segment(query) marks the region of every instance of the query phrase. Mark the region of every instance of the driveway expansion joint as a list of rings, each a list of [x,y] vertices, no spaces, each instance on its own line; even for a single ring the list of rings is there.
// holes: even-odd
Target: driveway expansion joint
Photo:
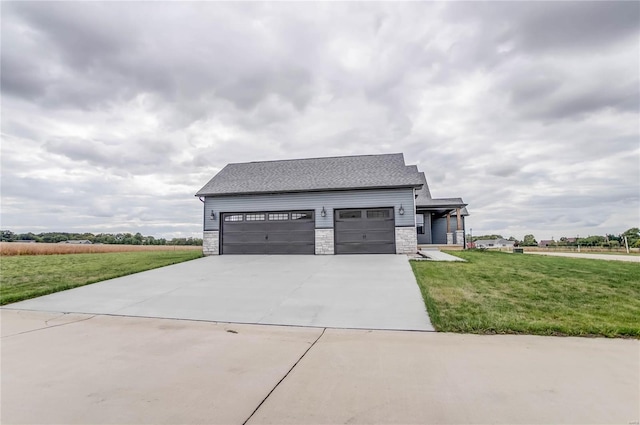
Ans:
[[[124,310],[133,306],[141,304],[151,300],[158,297],[164,296],[179,290],[183,288],[183,287],[187,285],[183,285],[179,286],[159,294],[158,293],[154,294],[149,297],[145,299],[134,302],[118,309],[113,312],[114,315],[118,315],[118,312]]]
[[[276,389],[289,375],[298,364],[323,336],[327,328],[323,328],[322,332],[304,352],[300,357],[285,374],[275,385],[263,399],[249,416],[241,425],[246,425],[260,408],[266,401]]]
[[[96,315],[92,315],[88,317],[68,322],[57,324],[52,325],[48,325],[49,321],[57,319],[64,316],[68,314],[74,314],[72,313],[64,312],[59,315],[53,318],[49,319],[44,322],[46,326],[40,328],[32,329],[12,334],[0,336],[4,339],[16,336],[48,329],[54,328],[77,323],[85,321],[96,317]],[[11,310],[10,308],[6,310]]]

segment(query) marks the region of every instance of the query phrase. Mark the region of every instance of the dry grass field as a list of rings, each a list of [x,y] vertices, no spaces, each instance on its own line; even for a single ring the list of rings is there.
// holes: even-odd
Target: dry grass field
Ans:
[[[126,245],[104,244],[86,244],[88,245],[74,244],[38,243],[0,242],[0,255],[5,256],[32,255],[47,255],[68,254],[91,253],[133,252],[144,251],[169,251],[202,250],[201,246],[154,245]]]

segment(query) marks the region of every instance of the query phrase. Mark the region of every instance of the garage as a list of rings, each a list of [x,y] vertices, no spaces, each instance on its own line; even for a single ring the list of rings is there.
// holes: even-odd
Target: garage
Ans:
[[[315,228],[314,211],[273,211],[271,212],[257,212],[225,213],[221,215],[222,241],[221,245],[223,254],[314,254]]]
[[[425,199],[421,213],[430,212],[430,203],[438,201],[431,199],[425,178],[416,165],[406,165],[402,153],[397,154],[363,155],[229,163],[209,180],[196,194],[203,206],[203,254],[208,255],[233,254],[308,254],[323,255],[346,254],[412,254],[417,251],[416,204],[422,194]],[[446,198],[447,206],[456,200]]]
[[[346,209],[334,211],[335,245],[336,254],[392,254],[396,252],[395,241],[394,208],[370,208],[368,209]]]

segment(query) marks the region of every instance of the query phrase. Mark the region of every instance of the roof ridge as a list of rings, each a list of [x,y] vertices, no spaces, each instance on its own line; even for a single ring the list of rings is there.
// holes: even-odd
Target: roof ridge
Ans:
[[[198,193],[212,196],[230,194],[253,193],[267,193],[324,190],[338,190],[368,188],[399,187],[420,187],[422,182],[418,175],[418,169],[416,165],[405,166],[404,153],[386,153],[382,154],[358,155],[278,160],[228,164],[212,178]]]
[[[245,164],[266,163],[282,162],[297,161],[311,160],[320,159],[332,159],[343,158],[366,157],[385,156],[398,155],[402,155],[404,160],[404,154],[400,152],[394,152],[396,153],[373,154],[346,155],[341,155],[322,157],[314,157],[304,158],[288,159],[256,161],[229,163],[227,165]]]

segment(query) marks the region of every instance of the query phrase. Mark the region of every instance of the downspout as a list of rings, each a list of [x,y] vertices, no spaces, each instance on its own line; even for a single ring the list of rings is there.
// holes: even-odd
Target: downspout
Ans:
[[[416,189],[414,186],[413,191],[413,205],[414,225],[414,231],[416,238],[416,253],[418,250],[418,241],[417,236],[418,238],[417,231],[417,219],[416,202],[417,193],[416,195]],[[423,225],[424,227],[424,223],[423,221]]]
[[[469,249],[467,247],[467,243],[466,234],[467,236],[466,229],[466,223],[465,216],[462,216],[463,238],[464,243],[463,250]]]
[[[198,198],[203,204],[203,216],[202,228],[203,232],[204,232],[206,225],[206,216],[205,205],[205,201],[202,196],[198,196]]]

